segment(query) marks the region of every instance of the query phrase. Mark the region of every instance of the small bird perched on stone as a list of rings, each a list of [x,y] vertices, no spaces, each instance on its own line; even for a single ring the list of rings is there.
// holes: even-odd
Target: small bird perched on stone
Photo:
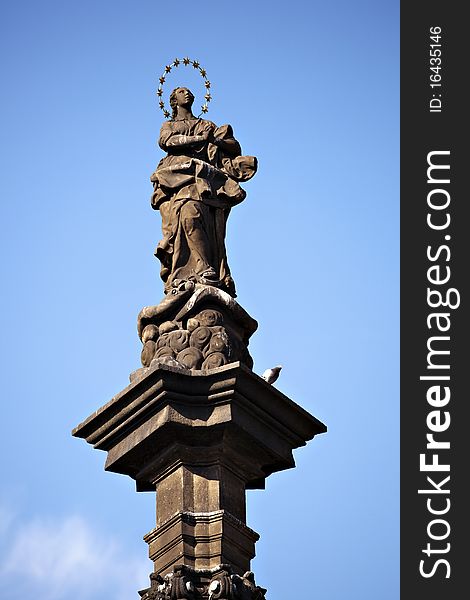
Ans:
[[[268,369],[263,373],[261,377],[266,380],[269,384],[273,384],[278,378],[283,365],[279,365],[272,368]]]

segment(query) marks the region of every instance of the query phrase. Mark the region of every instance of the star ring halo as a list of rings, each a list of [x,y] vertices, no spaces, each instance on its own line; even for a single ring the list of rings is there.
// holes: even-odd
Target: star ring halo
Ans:
[[[187,66],[191,66],[199,72],[204,81],[204,85],[206,93],[204,97],[205,101],[201,108],[201,112],[199,116],[208,112],[208,105],[212,98],[211,93],[211,82],[208,80],[206,71],[197,60],[192,60],[187,57],[181,59],[175,58],[170,64],[166,65],[162,74],[159,80],[159,85],[156,93],[157,95],[159,106],[166,118],[170,118],[170,112],[167,108],[163,99],[163,87],[166,81],[167,76],[171,73],[172,69],[179,67],[180,65]]]

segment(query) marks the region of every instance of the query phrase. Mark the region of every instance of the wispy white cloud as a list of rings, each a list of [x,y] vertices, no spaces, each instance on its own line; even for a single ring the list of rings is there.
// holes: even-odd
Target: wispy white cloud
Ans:
[[[27,523],[10,523],[8,533],[9,542],[3,544],[2,556],[0,556],[0,587],[5,591],[1,593],[4,600],[13,600],[25,594],[33,594],[35,600],[101,599],[105,596],[119,600],[127,600],[138,597],[137,590],[146,586],[151,563],[143,557],[134,557],[127,554],[117,541],[98,533],[92,529],[85,519],[79,516],[71,516],[60,520],[37,518]]]

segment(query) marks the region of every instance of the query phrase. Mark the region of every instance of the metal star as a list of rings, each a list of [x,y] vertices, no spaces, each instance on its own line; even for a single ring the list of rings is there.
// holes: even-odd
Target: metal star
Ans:
[[[204,84],[206,91],[204,98],[205,102],[201,107],[202,113],[208,113],[208,103],[213,99],[210,93],[211,83],[207,78],[207,73],[205,69],[201,67],[200,63],[196,60],[192,60],[187,56],[182,59],[176,58],[169,64],[165,66],[163,74],[159,79],[159,85],[156,93],[160,109],[163,111],[165,118],[169,118],[171,114],[171,111],[166,110],[165,104],[163,100],[163,87],[166,80],[166,75],[171,73],[173,68],[175,68],[182,64],[186,66],[191,65],[196,69],[198,69],[204,80]]]

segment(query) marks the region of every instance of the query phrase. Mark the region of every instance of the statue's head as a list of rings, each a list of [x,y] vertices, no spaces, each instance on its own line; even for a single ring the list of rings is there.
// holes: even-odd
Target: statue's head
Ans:
[[[170,95],[169,102],[172,109],[172,118],[175,118],[177,113],[177,107],[182,106],[186,107],[190,109],[194,101],[194,96],[191,91],[187,88],[183,87],[179,87],[174,89]]]

